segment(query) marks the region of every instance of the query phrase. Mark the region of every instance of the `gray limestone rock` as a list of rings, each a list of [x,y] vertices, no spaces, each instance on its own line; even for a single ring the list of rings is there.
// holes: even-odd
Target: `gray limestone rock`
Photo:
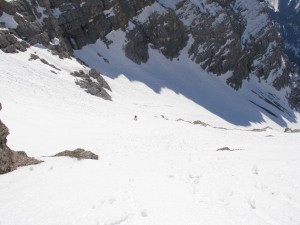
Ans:
[[[19,51],[23,51],[22,52],[26,51],[26,50],[29,45],[29,44],[24,41],[22,41],[18,40],[14,34],[8,30],[0,30],[0,48],[3,52],[10,53],[15,53]]]
[[[180,15],[181,19],[194,17],[193,21],[190,26],[190,32],[195,41],[189,50],[190,57],[204,69],[217,75],[221,75],[231,71],[232,75],[226,82],[235,89],[240,89],[244,80],[249,78],[250,74],[255,74],[260,80],[266,80],[270,76],[278,71],[282,71],[282,75],[273,84],[278,90],[290,84],[288,77],[288,67],[283,66],[282,58],[284,54],[282,40],[276,28],[270,19],[265,21],[263,29],[256,33],[248,34],[247,25],[247,19],[244,12],[249,10],[238,1],[213,0],[207,1],[208,5],[203,5],[202,8],[191,8],[192,3],[188,0],[186,0],[182,6]],[[259,14],[266,14],[266,6],[255,3],[261,7]],[[216,8],[214,12],[209,11],[210,4]]]
[[[111,92],[111,89],[107,83],[101,75],[94,69],[92,69],[87,73],[81,70],[79,71],[74,71],[74,72],[70,74],[78,78],[75,82],[78,85],[82,88],[88,93],[95,96],[100,97],[106,100],[111,100],[111,96],[108,94],[106,90],[110,90]]]
[[[287,128],[283,131],[286,133],[300,133],[300,129],[295,129]]]
[[[1,1],[0,8],[0,12],[3,11],[12,16],[17,25],[16,29],[10,28],[7,30],[9,33],[4,34],[2,29],[0,35],[0,47],[3,52],[12,53],[19,51],[25,51],[30,45],[41,44],[53,51],[53,53],[57,54],[61,57],[69,57],[73,51],[69,44],[66,40],[56,18],[55,18],[51,9],[51,3],[47,0],[43,0],[36,2],[35,0],[25,1],[22,0],[18,1],[13,1],[9,2]],[[54,45],[51,41],[55,38],[59,39],[59,43]]]
[[[73,158],[82,159],[89,159],[98,160],[99,158],[99,156],[90,151],[87,151],[83,149],[79,148],[72,151],[70,150],[66,150],[62,152],[60,152],[54,155],[54,157],[58,157],[65,156]]]
[[[18,168],[18,167],[37,164],[43,162],[30,157],[28,157],[26,153],[22,151],[12,151],[7,145],[7,137],[9,134],[9,130],[4,123],[0,120],[0,174],[4,174],[12,171]],[[0,112],[2,108],[1,103],[0,102]]]
[[[210,126],[210,125],[206,123],[199,120],[197,120],[192,123],[195,125],[200,125],[205,127]]]
[[[111,89],[108,84],[101,75],[101,74],[94,69],[91,69],[88,74],[90,77],[96,79],[99,84],[101,87],[111,91]]]

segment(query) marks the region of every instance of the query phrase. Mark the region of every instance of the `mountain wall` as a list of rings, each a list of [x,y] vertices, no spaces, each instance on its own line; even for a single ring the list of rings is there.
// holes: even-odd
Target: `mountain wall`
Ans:
[[[237,90],[242,87],[243,81],[255,77],[261,81],[265,82],[279,90],[283,88],[290,88],[294,96],[289,98],[291,106],[299,110],[299,91],[296,85],[293,86],[290,74],[290,63],[284,52],[284,45],[282,37],[278,33],[278,28],[269,15],[267,4],[262,1],[254,0],[176,0],[172,1],[156,0],[123,0],[91,0],[87,1],[77,0],[27,0],[8,1],[0,0],[0,21],[3,27],[0,31],[0,48],[6,52],[24,51],[29,45],[42,44],[61,57],[67,57],[72,55],[74,49],[79,49],[88,44],[94,43],[99,39],[106,44],[108,48],[111,43],[106,37],[111,31],[120,29],[125,33],[126,41],[124,48],[124,54],[137,64],[147,63],[149,56],[149,48],[156,49],[168,59],[173,60],[177,58],[183,48],[188,48],[188,57],[205,70],[219,76],[230,73],[231,75],[227,80],[228,85]]]
[[[295,108],[299,110],[300,108],[299,102],[300,96],[299,92],[300,88],[299,68],[300,64],[300,22],[299,24],[300,18],[300,0],[292,0],[288,1],[284,0],[266,0],[269,6],[271,15],[274,20],[278,24],[280,33],[284,41],[285,45],[285,51],[290,60],[293,64],[290,69],[292,81],[294,87],[291,93],[290,98],[290,102]]]
[[[279,29],[282,36],[284,40],[286,52],[292,62],[296,63],[299,67],[300,63],[300,22],[299,24],[300,18],[300,0],[292,0],[288,1],[284,0],[266,0],[271,10],[271,14],[273,19],[279,24]]]

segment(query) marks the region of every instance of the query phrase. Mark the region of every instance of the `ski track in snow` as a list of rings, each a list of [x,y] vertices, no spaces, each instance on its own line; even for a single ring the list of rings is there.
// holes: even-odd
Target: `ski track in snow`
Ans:
[[[144,83],[129,79],[124,75],[105,77],[112,88],[113,101],[109,102],[87,94],[73,83],[75,78],[68,74],[73,71],[86,68],[71,59],[62,60],[42,48],[32,47],[28,52],[16,54],[5,54],[0,52],[0,99],[3,104],[1,119],[10,129],[8,144],[13,150],[25,150],[29,155],[45,160],[42,164],[21,168],[11,173],[0,176],[0,225],[160,225],[200,225],[232,224],[255,225],[265,224],[274,225],[299,225],[300,217],[300,174],[299,133],[291,134],[283,133],[283,128],[267,116],[262,114],[263,122],[251,124],[247,127],[235,126],[184,96],[165,87],[160,92],[156,92]],[[46,157],[67,149],[73,149],[81,147],[99,154],[99,161]],[[27,61],[34,52],[62,70],[55,74],[51,72],[52,68],[38,61]],[[217,129],[209,126],[205,127],[178,120],[191,121],[200,120],[216,127],[222,127],[227,129]],[[261,132],[250,132],[254,128],[263,128],[267,126],[274,128]],[[223,146],[242,151],[215,151]],[[297,128],[298,124],[285,121],[291,128]],[[134,115],[138,115],[138,121],[133,120]],[[216,87],[223,87],[221,83]]]

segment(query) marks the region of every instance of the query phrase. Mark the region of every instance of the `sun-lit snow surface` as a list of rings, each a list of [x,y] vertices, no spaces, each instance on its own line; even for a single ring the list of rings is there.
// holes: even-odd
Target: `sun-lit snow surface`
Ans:
[[[155,51],[151,50],[149,63],[139,67],[123,57],[121,43],[116,40],[108,49],[99,42],[75,53],[103,73],[113,91],[111,102],[87,94],[75,84],[70,72],[85,68],[73,59],[59,59],[40,46],[31,48],[26,53],[12,54],[0,53],[0,100],[3,105],[0,118],[11,129],[8,144],[13,150],[22,150],[45,161],[40,165],[21,168],[11,173],[0,176],[0,225],[148,225],[159,224],[172,225],[261,224],[300,225],[300,173],[299,134],[284,134],[282,126],[298,127],[299,114],[287,115],[259,100],[247,88],[258,90],[264,86],[252,81],[239,93],[227,87],[223,81],[202,71],[182,55],[178,60],[168,61]],[[99,161],[44,157],[66,149],[73,149],[81,147],[99,154]],[[181,119],[188,121],[200,120],[215,126],[229,129],[217,129],[175,120]],[[37,60],[29,61],[30,53],[35,53],[60,69],[55,69]],[[249,102],[250,99],[280,116],[275,118]],[[263,133],[250,131],[253,127],[272,127]],[[226,146],[237,151],[215,151]],[[113,32],[109,38],[120,37],[121,33]],[[138,115],[138,121],[133,120],[134,115]],[[96,55],[99,50],[103,57]]]
[[[266,2],[275,10],[273,11],[278,11],[279,9],[279,0],[266,0]]]

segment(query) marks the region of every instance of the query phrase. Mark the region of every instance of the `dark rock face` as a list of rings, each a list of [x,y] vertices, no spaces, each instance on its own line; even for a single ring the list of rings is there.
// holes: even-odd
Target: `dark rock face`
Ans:
[[[95,154],[90,151],[86,151],[83,149],[79,148],[72,151],[68,150],[66,150],[62,152],[58,153],[55,155],[53,156],[56,157],[65,156],[80,159],[89,159],[98,160],[99,156]]]
[[[300,23],[299,25],[300,17],[300,0],[290,0],[292,1],[278,0],[278,9],[276,10],[270,5],[270,12],[273,18],[279,25],[279,30],[284,40],[285,46],[285,51],[290,61],[293,63],[289,65],[289,69],[292,76],[293,87],[290,95],[289,100],[291,106],[298,111],[300,111],[300,72],[299,68],[300,64]]]
[[[149,25],[146,25],[144,29],[149,41],[155,49],[159,49],[163,55],[164,55],[171,60],[179,55],[179,51],[183,49],[187,45],[188,36],[186,32],[185,33],[185,28],[182,22],[177,16],[174,11],[168,10],[165,14],[161,15],[157,13],[152,14],[149,20]]]
[[[37,164],[43,162],[30,157],[28,157],[26,153],[22,151],[12,151],[7,145],[7,137],[9,134],[9,130],[1,120],[0,121],[0,174],[4,174],[12,171],[18,168],[18,167]],[[0,102],[0,112],[2,107]]]
[[[290,105],[294,108],[299,112],[300,110],[300,81],[299,83],[296,87],[292,89],[289,99]]]
[[[191,34],[195,41],[189,50],[190,57],[203,68],[218,75],[226,74],[229,70],[233,72],[232,76],[226,82],[235,89],[239,89],[242,85],[243,80],[248,79],[252,73],[262,80],[267,80],[273,74],[280,71],[280,76],[286,79],[280,79],[272,84],[279,89],[289,85],[288,68],[284,66],[282,61],[283,49],[283,44],[276,28],[266,13],[267,5],[260,5],[259,2],[253,1],[252,4],[253,9],[248,7],[247,2],[237,1],[208,1],[209,4],[204,4],[198,7],[193,7],[190,1],[186,0],[181,7],[181,14],[179,14],[181,18],[194,18],[189,25]],[[261,31],[254,31],[250,20],[255,20],[257,17],[265,17],[264,24],[254,24],[261,27]],[[250,10],[259,10],[256,15],[252,15]],[[214,7],[213,13],[209,9]]]
[[[292,1],[279,0],[278,7],[278,11],[272,10],[271,13],[276,22],[280,25],[280,33],[284,39],[286,52],[292,62],[293,62],[300,66],[300,23],[299,25],[300,17],[300,5],[299,7],[300,1],[298,0],[290,0]]]
[[[297,111],[300,112],[300,70],[298,66],[294,65],[292,68],[291,73],[292,80],[293,82],[293,86],[292,86],[290,94],[288,100],[291,107]],[[296,74],[293,70],[296,66]]]
[[[125,53],[128,58],[135,62],[139,64],[147,62],[149,57],[148,52],[148,45],[155,49],[159,49],[164,56],[170,59],[172,59],[178,56],[180,51],[185,47],[188,39],[188,36],[186,32],[183,24],[176,15],[174,11],[168,10],[165,14],[161,15],[157,13],[153,13],[150,17],[148,22],[142,25],[137,24],[135,28],[126,33],[126,35],[128,42],[125,47]]]
[[[18,51],[25,51],[30,45],[24,41],[20,41],[12,34],[7,30],[0,30],[0,48],[3,52],[10,53],[15,53]]]
[[[125,52],[126,56],[134,62],[138,64],[145,63],[147,62],[149,58],[148,49],[148,43],[149,45],[148,39],[142,27],[137,27],[136,27],[132,30],[126,34],[127,39],[129,40],[125,47]]]
[[[95,0],[86,2],[84,5],[79,0],[66,2],[66,1],[33,0],[29,1],[13,1],[9,3],[5,1],[1,1],[0,6],[0,15],[4,13],[12,15],[17,27],[13,29],[0,29],[0,47],[2,51],[9,53],[14,53],[18,51],[25,51],[30,45],[41,44],[51,50],[53,54],[56,54],[63,58],[71,56],[73,52],[73,48],[79,48],[89,43],[93,43],[100,37],[104,37],[112,28],[111,23],[103,19],[105,7],[103,2]],[[112,100],[110,96],[103,88],[110,90],[108,85],[98,72],[92,69],[89,73],[77,80],[77,84],[91,94],[108,100]],[[57,70],[60,70],[45,60],[36,56],[31,56],[31,60],[39,60]],[[98,29],[103,26],[104,30]],[[110,25],[105,28],[106,24]],[[74,73],[75,76],[79,74]]]
[[[3,51],[10,53],[16,52],[18,50],[23,51],[31,45],[42,44],[54,52],[52,53],[58,54],[62,57],[69,57],[72,52],[72,49],[66,41],[62,37],[62,33],[58,25],[57,20],[53,17],[52,13],[47,11],[46,8],[42,13],[37,11],[38,6],[47,6],[46,2],[42,1],[37,2],[35,1],[14,1],[10,2],[2,1],[0,3],[0,15],[4,12],[12,16],[18,27],[9,29],[9,36],[6,30],[0,32],[0,46]],[[52,44],[52,40],[55,38],[59,38],[60,40],[59,44],[55,45]],[[9,39],[9,40],[4,46],[2,40]],[[16,37],[22,40],[21,42],[16,40]]]
[[[75,49],[80,48],[90,43],[94,43],[99,38],[104,39],[107,34],[114,29],[118,29],[123,27],[128,24],[129,19],[137,15],[137,12],[144,7],[154,2],[154,0],[143,1],[139,0],[130,1],[104,0],[91,0],[83,3],[79,0],[74,0],[66,2],[64,1],[40,0],[38,4],[45,6],[45,11],[49,17],[44,20],[46,27],[54,27],[57,31],[53,33],[53,37],[59,34],[66,40],[71,47]]]

